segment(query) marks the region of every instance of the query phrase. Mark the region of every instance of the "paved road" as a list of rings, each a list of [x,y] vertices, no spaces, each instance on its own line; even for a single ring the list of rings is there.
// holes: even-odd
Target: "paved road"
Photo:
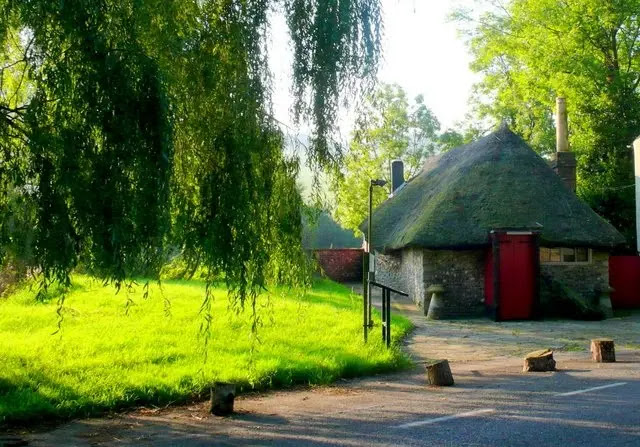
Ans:
[[[545,346],[549,340],[561,343],[582,343],[582,338],[568,335],[572,329],[579,335],[589,331],[607,336],[636,337],[640,326],[637,318],[622,320],[618,324],[582,322],[583,330],[570,321],[568,331],[562,332],[562,322],[531,322],[500,325],[491,322],[443,323],[426,326],[420,316],[400,302],[395,307],[404,309],[420,326],[407,342],[407,348],[417,360],[448,353],[456,383],[452,388],[425,387],[423,365],[405,373],[343,382],[337,386],[242,396],[236,403],[237,414],[227,419],[208,415],[205,404],[155,411],[143,410],[112,418],[75,421],[50,432],[28,435],[29,445],[310,445],[314,446],[341,445],[393,446],[398,445],[475,446],[640,446],[640,350],[618,348],[616,364],[598,364],[591,362],[588,352],[558,351],[555,355],[559,372],[522,374],[521,356],[513,354],[518,350]]]
[[[594,365],[583,355],[558,355],[559,372],[525,374],[518,372],[522,365],[514,361],[494,368],[453,368],[457,386],[449,388],[425,388],[422,371],[349,382],[340,386],[242,397],[236,404],[238,413],[230,418],[217,418],[207,414],[205,404],[157,412],[140,412],[109,420],[104,419],[73,422],[55,431],[32,436],[32,445],[283,445],[361,445],[384,446],[400,445],[469,446],[527,445],[598,446],[640,446],[640,356],[635,352],[620,352],[618,363]]]

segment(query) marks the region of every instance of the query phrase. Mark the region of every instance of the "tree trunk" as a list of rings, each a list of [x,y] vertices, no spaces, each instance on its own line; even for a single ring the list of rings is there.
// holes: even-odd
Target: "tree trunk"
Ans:
[[[596,362],[615,362],[615,352],[614,341],[611,339],[591,339],[591,347],[592,359]]]
[[[231,414],[233,411],[236,389],[234,384],[220,382],[216,382],[211,388],[211,413],[218,416],[225,416]]]
[[[454,380],[450,368],[449,364],[447,360],[439,360],[431,364],[426,364],[427,374],[427,380],[430,385],[439,386],[454,386]]]
[[[527,355],[524,360],[523,372],[538,371],[544,372],[545,371],[554,371],[556,363],[553,357],[553,352],[548,349],[531,352]]]

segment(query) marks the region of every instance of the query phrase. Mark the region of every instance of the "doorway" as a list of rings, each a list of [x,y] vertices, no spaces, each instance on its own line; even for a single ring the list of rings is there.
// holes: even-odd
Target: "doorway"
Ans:
[[[522,231],[491,231],[490,236],[492,244],[486,259],[485,282],[485,302],[489,313],[496,321],[533,319],[537,317],[539,305],[538,281],[539,275],[539,257],[538,234],[534,232]]]

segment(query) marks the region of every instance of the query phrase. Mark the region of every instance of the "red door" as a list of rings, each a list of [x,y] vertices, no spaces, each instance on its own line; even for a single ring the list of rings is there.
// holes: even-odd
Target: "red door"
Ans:
[[[494,259],[493,274],[498,276],[495,282],[497,286],[493,291],[496,314],[497,319],[502,320],[528,319],[533,318],[537,302],[537,277],[538,273],[537,248],[534,234],[506,232],[494,235],[498,256],[497,263]]]

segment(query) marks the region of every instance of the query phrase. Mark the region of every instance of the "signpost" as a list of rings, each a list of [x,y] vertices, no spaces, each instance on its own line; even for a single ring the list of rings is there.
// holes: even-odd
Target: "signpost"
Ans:
[[[381,288],[382,292],[382,338],[387,347],[390,347],[391,339],[391,311],[390,300],[391,292],[408,297],[407,293],[393,289],[379,283],[375,282],[375,253],[373,252],[372,233],[372,195],[374,186],[384,187],[387,182],[384,180],[370,180],[369,193],[368,224],[367,235],[363,260],[363,317],[364,341],[367,342],[368,332],[369,328],[373,327],[371,290],[372,286]]]
[[[387,181],[380,179],[371,179],[369,187],[368,206],[368,223],[366,243],[363,264],[363,318],[364,340],[366,343],[368,335],[368,329],[373,326],[372,315],[371,282],[375,281],[375,255],[373,251],[372,235],[373,187],[376,186],[382,187],[386,185]]]

